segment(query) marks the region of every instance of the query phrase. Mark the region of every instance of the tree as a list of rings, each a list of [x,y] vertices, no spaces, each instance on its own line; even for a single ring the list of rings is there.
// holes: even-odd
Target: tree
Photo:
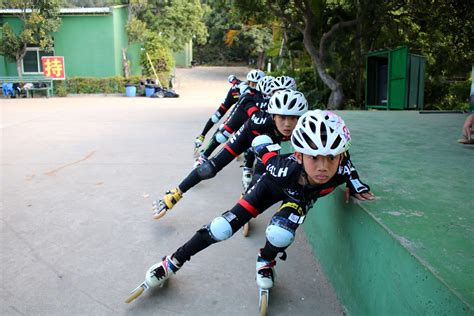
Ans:
[[[61,22],[59,15],[61,0],[11,0],[9,3],[10,8],[21,9],[18,18],[22,21],[23,27],[22,31],[17,35],[7,22],[2,26],[3,36],[0,42],[0,54],[16,60],[18,76],[22,77],[21,62],[27,51],[28,44],[37,46],[44,51],[51,51],[54,43],[52,34],[59,29]]]
[[[166,39],[170,48],[174,51],[180,51],[192,38],[196,38],[198,43],[205,43],[207,36],[207,29],[203,21],[204,9],[199,0],[188,1],[182,0],[149,2],[145,4],[139,0],[134,0],[135,6],[132,10],[134,11],[134,15],[138,20],[142,21],[148,30],[156,33]],[[138,9],[136,3],[140,3],[141,7]]]

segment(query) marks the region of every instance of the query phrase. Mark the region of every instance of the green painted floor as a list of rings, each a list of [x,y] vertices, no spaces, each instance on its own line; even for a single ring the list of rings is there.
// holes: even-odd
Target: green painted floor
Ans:
[[[472,308],[474,303],[474,145],[460,145],[455,141],[461,137],[461,130],[466,114],[423,114],[413,111],[341,111],[337,113],[342,116],[349,127],[353,140],[351,155],[362,179],[370,185],[378,200],[372,203],[365,203],[361,205],[381,223],[386,226],[403,245],[458,296]]]

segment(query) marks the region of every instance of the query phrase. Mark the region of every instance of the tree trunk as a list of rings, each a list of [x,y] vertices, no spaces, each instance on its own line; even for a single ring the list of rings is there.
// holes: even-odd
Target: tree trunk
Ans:
[[[257,69],[263,69],[261,70],[265,69],[265,52],[263,51],[261,52],[259,52],[258,55],[257,65]]]
[[[21,64],[23,59],[26,54],[26,45],[24,45],[22,49],[16,53],[16,57],[17,73],[19,78],[22,78],[22,69]]]
[[[126,53],[127,49],[126,48],[122,48],[122,67],[123,65],[124,74],[125,78],[129,78],[130,74],[130,67],[129,62],[128,62]]]
[[[330,109],[336,110],[341,108],[344,100],[344,95],[343,91],[342,86],[337,80],[327,73],[325,69],[325,65],[320,59],[317,52],[316,48],[312,42],[311,35],[304,31],[303,36],[304,36],[303,41],[305,47],[311,58],[314,69],[316,69],[317,73],[323,82],[328,86],[331,91],[331,94],[327,104],[327,108]]]
[[[17,59],[16,62],[17,71],[19,79],[20,78],[22,78],[21,59]]]
[[[337,83],[336,88],[332,90],[329,98],[327,108],[332,110],[336,110],[340,109],[344,101],[344,95],[341,83]]]

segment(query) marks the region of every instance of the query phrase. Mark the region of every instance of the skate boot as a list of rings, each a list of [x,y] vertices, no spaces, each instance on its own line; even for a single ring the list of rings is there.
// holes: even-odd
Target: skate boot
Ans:
[[[205,137],[203,135],[199,135],[194,141],[195,148],[194,149],[194,156],[196,159],[199,154],[199,149],[202,145],[204,141]]]
[[[257,256],[256,271],[256,280],[257,284],[260,289],[269,289],[273,287],[274,279],[276,275],[273,267],[277,264],[275,260],[269,261],[264,260],[260,255]]]
[[[181,265],[176,259],[171,256],[164,256],[161,262],[155,264],[148,269],[146,273],[146,283],[151,287],[155,287],[157,286],[162,287],[167,279],[178,271]]]
[[[175,188],[168,191],[165,194],[165,195],[162,200],[156,201],[153,202],[153,205],[154,219],[158,219],[164,216],[168,210],[172,209],[175,204],[182,198],[182,194],[179,188]]]
[[[193,165],[193,169],[195,169],[201,165],[208,161],[208,159],[205,155],[201,153],[199,157]]]
[[[162,287],[167,279],[178,271],[181,266],[177,260],[171,256],[167,256],[162,259],[162,261],[150,267],[146,272],[145,281],[132,291],[130,295],[125,302],[129,303],[142,294],[146,290],[152,287]]]

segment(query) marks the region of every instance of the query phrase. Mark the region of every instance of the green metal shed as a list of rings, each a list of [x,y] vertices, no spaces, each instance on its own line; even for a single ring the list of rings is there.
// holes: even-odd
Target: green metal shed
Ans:
[[[103,77],[123,75],[121,49],[128,47],[128,57],[132,64],[132,74],[141,74],[139,59],[140,45],[128,45],[125,29],[128,16],[128,7],[124,5],[110,7],[96,8],[64,8],[59,12],[62,21],[59,31],[53,34],[54,40],[54,52],[49,54],[41,51],[36,47],[29,47],[28,52],[23,60],[22,71],[24,75],[33,75],[42,73],[40,62],[41,55],[48,55],[65,56],[66,77],[77,76]],[[14,9],[2,9],[0,13],[0,23],[10,23],[16,33],[21,32],[22,24],[16,15],[18,10]],[[15,61],[1,56],[0,67],[3,76],[18,76]]]
[[[409,48],[404,46],[393,49],[374,51],[369,52],[366,59],[365,104],[366,108],[395,109],[401,110],[408,109],[423,109],[424,103],[424,77],[426,64],[426,60],[424,56],[409,53]]]

